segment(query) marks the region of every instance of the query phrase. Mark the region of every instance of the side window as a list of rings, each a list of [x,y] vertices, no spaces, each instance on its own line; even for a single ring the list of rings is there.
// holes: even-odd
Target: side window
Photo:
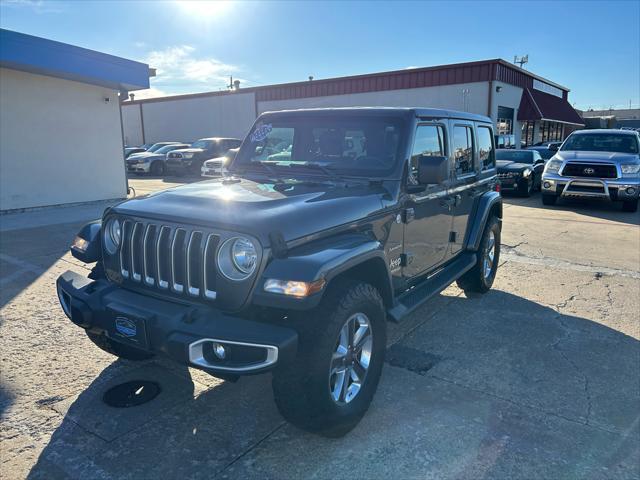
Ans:
[[[478,146],[480,167],[482,171],[494,168],[495,164],[495,149],[493,145],[491,130],[487,127],[483,127],[479,126],[477,129],[478,141]]]
[[[462,176],[468,174],[473,173],[474,169],[473,162],[473,136],[472,129],[467,126],[455,126],[453,133],[453,144],[455,163],[455,171],[457,176]]]
[[[417,128],[410,162],[409,177],[408,179],[410,184],[417,184],[417,176],[418,158],[423,155],[428,156],[446,156],[446,152],[444,140],[444,132],[442,126],[430,125],[422,125]]]

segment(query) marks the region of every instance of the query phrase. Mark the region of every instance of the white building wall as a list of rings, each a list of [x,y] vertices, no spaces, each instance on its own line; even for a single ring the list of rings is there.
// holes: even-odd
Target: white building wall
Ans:
[[[126,186],[119,106],[116,92],[96,86],[1,68],[0,79],[0,211],[59,204],[126,197]]]
[[[376,106],[407,107],[443,108],[470,112],[487,116],[488,98],[488,82],[475,82],[473,83],[374,92],[284,100],[259,102],[258,109],[260,113],[267,111],[302,108],[327,107]]]
[[[522,88],[494,80],[493,85],[491,112],[490,116],[494,121],[494,126],[497,119],[498,106],[508,107],[514,109],[513,128],[513,133],[515,136],[515,144],[519,148],[521,137],[521,123],[517,121],[518,114],[518,110],[523,92]],[[501,87],[500,93],[496,91],[497,87]]]
[[[132,105],[130,106],[123,106],[122,111],[122,117],[124,137],[125,144],[129,146],[136,146],[144,144],[145,140],[142,133],[142,126],[140,105]]]
[[[180,141],[191,142],[200,138],[220,136],[243,138],[255,119],[255,98],[253,92],[205,97],[201,97],[142,103],[142,110],[144,129],[144,138],[147,143],[162,141]],[[140,127],[133,124],[125,124],[125,137],[133,138]],[[139,109],[139,104],[123,105],[123,111],[131,109]]]

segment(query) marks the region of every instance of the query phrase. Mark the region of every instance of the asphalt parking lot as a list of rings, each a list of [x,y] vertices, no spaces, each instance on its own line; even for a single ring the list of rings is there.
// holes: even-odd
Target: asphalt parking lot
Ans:
[[[329,440],[301,432],[283,421],[273,402],[269,375],[245,378],[236,383],[223,382],[198,371],[182,369],[160,359],[139,363],[119,360],[97,349],[64,315],[56,299],[55,280],[63,270],[88,271],[67,253],[68,245],[79,225],[98,216],[104,205],[67,208],[0,217],[0,370],[0,477],[8,478],[313,478],[639,478],[640,469],[640,215],[621,212],[619,206],[577,204],[543,207],[538,194],[528,199],[505,197],[501,266],[492,292],[468,298],[453,285],[399,325],[390,325],[389,347],[380,387],[369,412],[359,426],[345,438]],[[159,397],[144,405],[127,409],[108,408],[100,399],[107,387],[131,379],[157,380],[163,388]],[[130,180],[138,195],[179,184],[184,179],[139,178]]]

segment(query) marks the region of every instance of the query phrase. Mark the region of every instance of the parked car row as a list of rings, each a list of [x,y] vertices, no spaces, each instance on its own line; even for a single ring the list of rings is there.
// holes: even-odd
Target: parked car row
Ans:
[[[563,143],[561,147],[546,164],[541,180],[542,202],[546,205],[554,205],[559,198],[595,198],[622,203],[624,211],[637,212],[640,189],[640,133],[630,130],[595,129],[574,131]]]
[[[559,198],[578,198],[601,199],[613,202],[621,202],[624,211],[637,212],[640,193],[640,133],[630,129],[587,129],[573,132],[564,142],[548,142],[540,143],[522,150],[498,149],[496,155],[497,172],[503,193],[511,192],[528,197],[535,191],[542,191],[542,203],[548,206],[555,205]]]
[[[223,166],[230,158],[229,150],[239,148],[241,140],[233,138],[225,138],[214,137],[200,139],[192,144],[179,142],[160,142],[153,144],[148,144],[138,147],[125,147],[125,155],[127,172],[139,174],[149,173],[155,175],[175,174],[179,175],[188,174],[201,174],[205,176],[221,175]],[[220,164],[218,168],[209,168],[206,175],[203,166],[206,160],[213,160],[212,166]]]

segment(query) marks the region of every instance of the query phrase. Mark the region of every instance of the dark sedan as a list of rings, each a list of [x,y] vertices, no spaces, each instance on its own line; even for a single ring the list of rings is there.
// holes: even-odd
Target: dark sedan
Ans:
[[[496,152],[496,163],[498,176],[503,191],[513,191],[521,195],[529,197],[534,190],[540,190],[541,186],[541,179],[545,161],[536,150],[526,150],[498,149]]]
[[[527,150],[534,150],[538,152],[544,160],[550,159],[558,150],[562,142],[545,142],[544,144],[527,147]]]

